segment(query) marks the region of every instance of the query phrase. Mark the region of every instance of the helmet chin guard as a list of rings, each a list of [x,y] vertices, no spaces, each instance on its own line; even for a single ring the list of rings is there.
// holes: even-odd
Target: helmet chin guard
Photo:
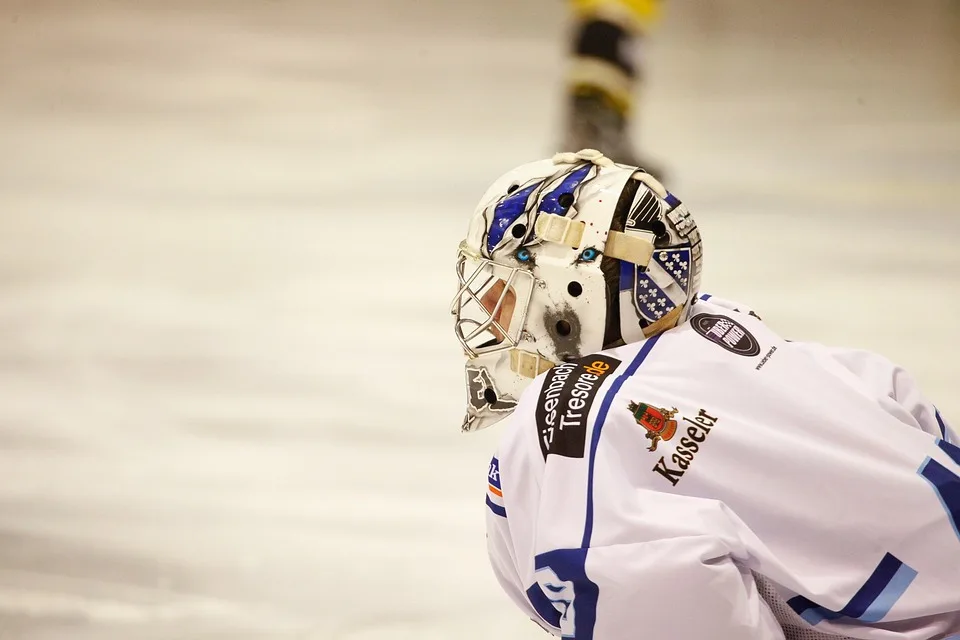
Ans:
[[[586,150],[520,166],[495,181],[479,203],[459,250],[456,265],[459,289],[451,305],[455,333],[467,358],[465,370],[468,399],[463,431],[487,428],[510,414],[531,380],[560,362],[574,360],[605,348],[611,330],[626,343],[642,340],[684,322],[698,293],[702,258],[698,229],[682,204],[656,180],[636,167],[615,164],[597,151]]]

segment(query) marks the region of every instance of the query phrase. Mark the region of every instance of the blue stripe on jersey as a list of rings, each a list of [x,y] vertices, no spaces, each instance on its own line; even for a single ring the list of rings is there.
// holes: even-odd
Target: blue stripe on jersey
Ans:
[[[946,429],[945,423],[938,409],[934,406],[935,416],[940,429],[942,437],[945,439],[947,438]]]
[[[698,298],[703,301],[708,301],[712,298],[712,294],[703,294]]]
[[[960,447],[952,444],[942,439],[937,439],[936,442],[937,446],[942,450],[956,463],[960,466]]]
[[[872,623],[882,620],[907,589],[917,575],[916,571],[892,555],[887,553],[863,585],[840,611],[834,611],[821,606],[802,596],[793,597],[786,603],[809,624],[815,625],[824,620],[831,620],[846,617]]]
[[[960,538],[960,529],[958,525],[960,521],[960,478],[938,462],[928,457],[918,470],[918,474],[930,483],[937,495],[948,516],[949,521],[955,534]]]
[[[911,584],[918,572],[907,565],[902,564],[889,583],[859,619],[866,622],[874,623],[882,620]]]
[[[841,617],[839,613],[831,611],[820,606],[802,596],[796,596],[790,599],[787,603],[802,619],[812,626],[814,626],[825,619],[832,620]]]
[[[538,583],[534,583],[526,592],[527,597],[537,614],[547,623],[555,628],[560,629],[561,617],[560,611],[555,608],[552,601],[547,597]]]
[[[593,487],[595,460],[601,432],[613,400],[627,378],[633,376],[655,345],[662,334],[658,334],[645,342],[633,360],[624,371],[616,378],[607,392],[601,404],[595,423],[592,435],[588,472],[588,483],[586,501],[586,513],[584,531],[581,547],[585,549],[590,547],[593,524]]]
[[[486,498],[486,504],[489,509],[496,515],[501,517],[506,518],[507,516],[505,508],[501,506],[494,503],[488,495]]]

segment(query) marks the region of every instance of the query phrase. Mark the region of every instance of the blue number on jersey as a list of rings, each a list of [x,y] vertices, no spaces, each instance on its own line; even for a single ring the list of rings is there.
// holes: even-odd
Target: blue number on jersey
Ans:
[[[546,623],[559,629],[563,638],[582,640],[593,640],[599,589],[586,575],[585,565],[588,548],[558,549],[535,556],[535,574],[538,581],[527,592],[528,599]]]

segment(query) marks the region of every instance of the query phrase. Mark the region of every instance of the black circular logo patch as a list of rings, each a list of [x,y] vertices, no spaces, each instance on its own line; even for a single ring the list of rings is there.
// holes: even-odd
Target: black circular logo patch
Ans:
[[[754,336],[740,323],[726,316],[709,314],[699,314],[690,321],[694,329],[698,334],[735,354],[750,357],[760,355],[760,345]]]

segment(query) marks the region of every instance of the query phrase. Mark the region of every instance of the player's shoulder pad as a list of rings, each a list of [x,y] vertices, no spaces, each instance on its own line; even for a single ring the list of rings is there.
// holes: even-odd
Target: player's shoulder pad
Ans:
[[[758,313],[753,309],[743,304],[722,298],[720,298],[708,293],[704,293],[699,296],[699,301],[708,303],[724,309],[730,311],[754,317],[760,320],[763,320]]]
[[[620,365],[621,361],[611,355],[602,353],[588,356],[575,361],[561,363],[549,370],[545,375],[536,400],[535,419],[541,453],[545,461],[551,455],[573,458],[583,458],[585,453],[588,417],[601,387]]]

